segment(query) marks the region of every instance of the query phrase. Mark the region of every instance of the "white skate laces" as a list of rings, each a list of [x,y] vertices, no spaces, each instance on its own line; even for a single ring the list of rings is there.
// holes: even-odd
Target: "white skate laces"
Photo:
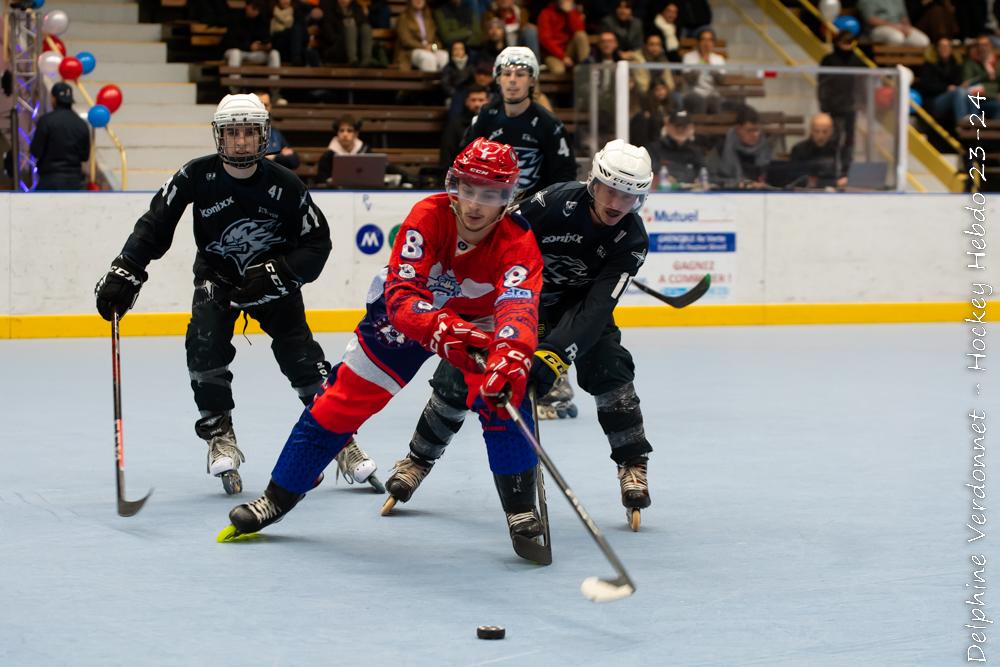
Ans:
[[[513,531],[519,526],[526,523],[538,521],[538,518],[533,509],[532,511],[517,513],[506,513],[509,529]]]
[[[261,526],[266,524],[283,513],[280,509],[271,499],[266,493],[256,500],[246,505]]]
[[[237,446],[234,432],[230,429],[227,433],[211,438],[208,444],[207,470],[209,474],[217,476],[228,471],[238,469],[240,465],[246,458]]]
[[[648,490],[647,473],[647,461],[644,460],[639,462],[618,467],[618,475],[623,493],[634,491],[639,492],[644,492]]]
[[[361,449],[353,438],[336,456],[338,468],[338,476],[342,476],[348,484],[363,483],[377,470],[375,462]]]
[[[415,460],[409,456],[396,462],[392,474],[393,479],[402,483],[410,488],[411,492],[417,488],[429,472],[431,466],[425,466]]]

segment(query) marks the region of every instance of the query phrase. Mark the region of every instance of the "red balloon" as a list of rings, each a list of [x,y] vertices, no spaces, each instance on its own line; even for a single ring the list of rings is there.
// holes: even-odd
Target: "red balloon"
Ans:
[[[895,89],[890,86],[880,86],[875,91],[875,101],[876,109],[880,111],[885,111],[892,108],[896,104]]]
[[[65,56],[67,52],[65,45],[59,37],[55,35],[45,35],[45,39],[43,41],[43,52],[53,50],[52,46],[50,44],[50,39],[55,45],[57,50],[61,55]]]
[[[112,114],[120,107],[123,101],[123,96],[119,87],[113,84],[108,84],[100,89],[96,98],[96,103],[106,106]]]
[[[96,183],[92,182],[88,182],[86,185],[86,191],[101,191],[102,189],[100,185]]]
[[[59,68],[60,76],[65,80],[76,80],[83,74],[83,67],[79,60],[75,57],[69,56],[62,59]]]

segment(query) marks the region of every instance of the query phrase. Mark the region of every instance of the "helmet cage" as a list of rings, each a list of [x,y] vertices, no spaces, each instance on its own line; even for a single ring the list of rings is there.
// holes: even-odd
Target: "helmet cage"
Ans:
[[[212,126],[216,149],[224,163],[239,168],[250,167],[265,156],[270,136],[270,116],[255,95],[243,95],[241,96],[227,96],[220,104],[213,118]],[[239,154],[231,153],[227,147],[226,134],[229,127],[241,132],[251,129],[250,136],[257,139],[257,150],[251,153]]]

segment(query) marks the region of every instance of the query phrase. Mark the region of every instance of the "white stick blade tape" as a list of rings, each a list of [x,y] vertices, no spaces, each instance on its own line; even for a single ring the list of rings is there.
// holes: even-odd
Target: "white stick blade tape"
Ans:
[[[594,602],[609,602],[621,599],[630,596],[635,592],[632,586],[625,584],[618,584],[601,579],[597,577],[589,577],[582,582],[581,587],[581,592],[585,597]]]

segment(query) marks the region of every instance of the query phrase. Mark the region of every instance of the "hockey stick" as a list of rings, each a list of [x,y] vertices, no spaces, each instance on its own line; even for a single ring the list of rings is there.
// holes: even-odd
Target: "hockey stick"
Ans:
[[[536,465],[536,489],[539,506],[539,514],[544,531],[541,542],[518,535],[512,535],[513,548],[516,554],[522,558],[543,565],[550,565],[552,561],[552,552],[546,500],[544,485],[543,469],[541,465]],[[532,409],[534,414],[535,430],[535,436],[538,440],[538,419],[534,391],[529,389]]]
[[[614,579],[603,579],[596,577],[589,577],[581,583],[581,593],[593,602],[608,602],[631,596],[635,591],[635,586],[624,567],[597,526],[556,468],[533,433],[528,429],[517,410],[506,400],[502,406],[535,450],[537,455],[570,503],[590,534],[613,567],[619,576]]]
[[[711,274],[706,274],[693,288],[676,297],[672,297],[665,295],[637,280],[633,279],[632,284],[642,291],[675,308],[681,308],[690,305],[702,297],[709,289],[711,285]]]
[[[152,490],[144,497],[137,501],[129,501],[125,499],[124,490],[123,431],[121,401],[121,373],[120,350],[119,317],[118,313],[114,311],[112,319],[112,356],[115,432],[117,504],[118,514],[123,517],[133,516],[140,511],[151,494]]]

